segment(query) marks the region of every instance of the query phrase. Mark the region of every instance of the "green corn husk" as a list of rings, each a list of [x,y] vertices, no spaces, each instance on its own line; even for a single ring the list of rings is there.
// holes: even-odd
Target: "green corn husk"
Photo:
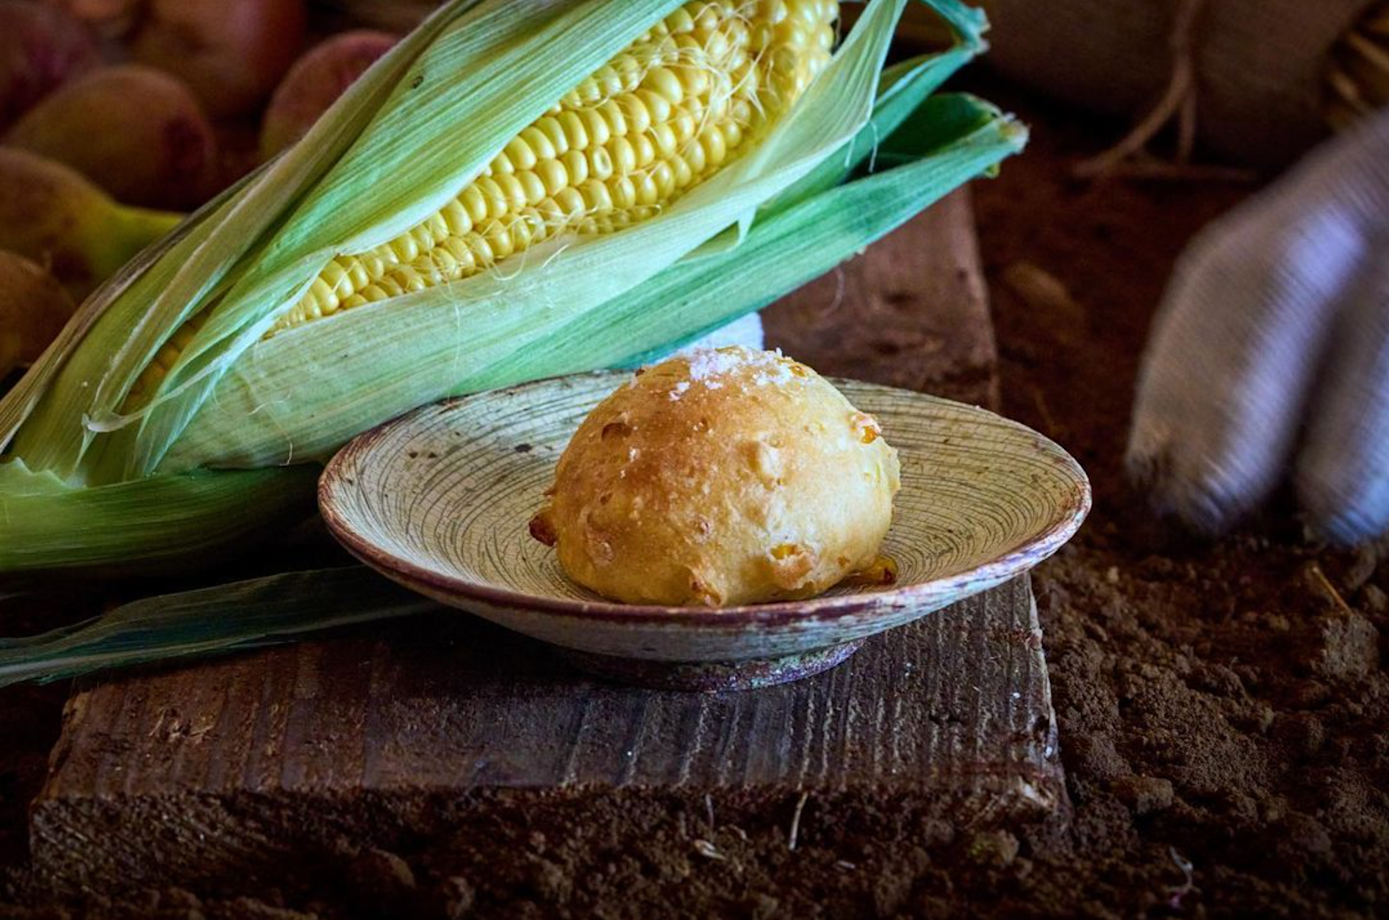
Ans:
[[[215,587],[147,598],[123,605],[99,617],[33,637],[0,640],[0,688],[30,680],[44,682],[157,661],[254,648],[283,642],[301,634],[442,609],[437,604],[390,582],[363,566],[277,574]]]
[[[0,572],[171,560],[234,538],[311,496],[315,466],[352,436],[423,403],[522,381],[639,360],[762,306],[856,253],[940,197],[1023,147],[1026,132],[989,105],[967,97],[930,95],[983,46],[984,16],[955,0],[927,0],[959,37],[954,49],[881,70],[892,32],[906,0],[872,0],[826,70],[759,144],[650,220],[609,235],[538,248],[472,278],[351,310],[263,340],[262,335],[336,254],[368,250],[417,224],[471,179],[512,136],[678,3],[672,0],[511,4],[501,0],[453,0],[389,53],[290,152],[208,205],[89,300],[45,356],[0,405]],[[209,306],[210,315],[145,410],[131,416],[120,411],[131,386],[169,336]]]

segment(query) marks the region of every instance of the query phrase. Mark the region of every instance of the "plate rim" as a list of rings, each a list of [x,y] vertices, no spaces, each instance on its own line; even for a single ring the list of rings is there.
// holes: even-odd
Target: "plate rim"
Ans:
[[[819,622],[832,621],[883,606],[909,606],[936,595],[949,595],[973,584],[997,584],[1023,573],[1055,553],[1077,532],[1093,507],[1093,491],[1087,472],[1062,446],[1026,425],[983,408],[921,392],[849,378],[827,378],[837,386],[846,382],[956,406],[990,415],[1029,434],[1056,453],[1073,477],[1079,499],[1070,515],[1057,520],[1035,536],[989,562],[957,574],[871,592],[721,607],[706,607],[629,604],[603,599],[572,599],[529,594],[489,586],[424,567],[384,549],[354,530],[338,507],[333,492],[345,486],[344,467],[397,427],[403,427],[427,412],[447,410],[475,398],[499,396],[580,378],[621,377],[630,371],[605,370],[553,376],[476,393],[446,398],[420,406],[359,434],[336,452],[319,478],[316,495],[320,513],[330,533],[358,560],[413,590],[423,590],[437,600],[441,594],[464,602],[471,600],[495,607],[619,623],[691,627],[778,626],[792,621]]]

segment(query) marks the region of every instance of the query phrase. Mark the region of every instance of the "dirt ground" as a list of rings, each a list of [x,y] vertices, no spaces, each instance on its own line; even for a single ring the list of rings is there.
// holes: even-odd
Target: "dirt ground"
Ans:
[[[488,865],[508,828],[416,854],[356,853],[349,862],[353,886],[256,893],[255,899],[155,891],[135,906],[40,907],[22,869],[24,807],[41,779],[47,749],[55,739],[64,687],[0,691],[0,867],[0,917],[125,917],[628,916],[655,891],[684,891],[667,914],[760,917],[1389,917],[1389,675],[1380,667],[1389,626],[1389,575],[1374,551],[1336,552],[1306,542],[1294,515],[1282,508],[1219,542],[1201,542],[1152,519],[1122,477],[1121,459],[1137,362],[1155,304],[1174,259],[1191,233],[1248,191],[1215,184],[1073,183],[1069,164],[1100,149],[1118,130],[1036,102],[1003,87],[983,89],[1034,125],[1034,143],[995,180],[975,185],[980,231],[997,317],[1006,412],[1051,435],[1081,459],[1095,482],[1095,513],[1074,543],[1038,571],[1036,581],[1073,810],[1064,821],[979,838],[923,827],[913,845],[875,860],[877,879],[835,888],[836,866],[808,839],[803,865],[761,865],[755,878],[682,887],[679,879],[609,864],[606,872],[584,872],[560,844],[531,833],[525,865]],[[1059,278],[1071,297],[1022,298],[1016,289],[1020,263]],[[430,878],[430,894],[407,912],[389,893],[416,889]],[[23,629],[0,605],[0,635]],[[665,866],[661,840],[651,840],[649,863]]]

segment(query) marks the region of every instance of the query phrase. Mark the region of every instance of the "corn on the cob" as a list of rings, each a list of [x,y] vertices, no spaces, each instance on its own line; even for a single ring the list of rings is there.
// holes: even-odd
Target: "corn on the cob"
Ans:
[[[336,256],[314,281],[308,292],[267,331],[266,337],[346,310],[475,275],[565,231],[585,235],[613,232],[650,217],[718,169],[795,102],[828,62],[836,38],[837,0],[690,0],[575,88],[506,145],[476,179],[424,223],[365,253]],[[134,387],[128,407],[144,404],[201,326],[197,317],[169,341]]]
[[[303,498],[314,480],[311,466],[359,432],[424,402],[550,375],[629,362],[753,310],[834,266],[951,189],[1021,148],[1026,135],[993,108],[967,97],[928,98],[946,77],[982,48],[983,17],[957,0],[928,0],[961,38],[956,48],[880,71],[903,0],[872,0],[837,48],[833,0],[559,0],[451,0],[361,78],[303,140],[262,172],[213,202],[86,303],[47,354],[0,404],[0,557],[0,570],[170,560],[220,544]]]
[[[580,234],[608,233],[650,216],[717,169],[767,122],[792,104],[830,59],[838,0],[754,0],[740,8],[731,0],[691,0],[594,74],[505,146],[478,178],[426,222],[365,254],[334,259],[299,303],[276,323],[269,335],[358,306],[475,274],[568,229]]]

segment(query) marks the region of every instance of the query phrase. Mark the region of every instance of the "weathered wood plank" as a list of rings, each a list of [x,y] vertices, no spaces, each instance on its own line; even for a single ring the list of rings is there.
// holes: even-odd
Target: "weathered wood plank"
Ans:
[[[903,227],[829,274],[795,292],[764,312],[769,346],[777,346],[827,375],[854,378],[926,392],[993,409],[998,407],[997,353],[968,188],[950,195]]]
[[[818,677],[756,692],[712,694],[648,691],[589,680],[544,647],[464,615],[444,614],[369,635],[284,647],[159,673],[113,679],[73,695],[49,782],[32,809],[34,861],[63,885],[224,884],[249,871],[264,875],[296,853],[321,851],[342,833],[364,844],[390,846],[406,826],[416,837],[446,830],[420,815],[451,813],[478,794],[506,790],[541,807],[558,797],[655,789],[698,806],[706,794],[727,807],[780,807],[789,790],[886,802],[908,796],[925,812],[964,826],[1021,820],[1053,810],[1064,797],[1038,625],[1027,581],[1023,579],[872,640],[845,664]]]

